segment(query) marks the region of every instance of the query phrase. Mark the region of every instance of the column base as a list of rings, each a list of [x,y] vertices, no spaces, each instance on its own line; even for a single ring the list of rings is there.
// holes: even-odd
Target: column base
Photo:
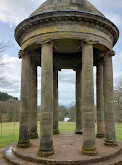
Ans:
[[[60,134],[59,129],[55,129],[57,130],[53,130],[53,134]]]
[[[83,131],[80,129],[76,129],[75,132],[75,134],[83,134]]]
[[[104,133],[97,133],[96,136],[98,138],[104,138]]]
[[[38,134],[36,133],[31,133],[30,135],[30,139],[33,139],[38,138]]]
[[[28,148],[33,145],[32,144],[30,141],[30,140],[19,140],[17,146],[19,148]]]
[[[109,146],[118,146],[118,144],[116,140],[111,140],[105,139],[104,145]]]
[[[44,151],[39,150],[38,152],[38,156],[42,157],[46,157],[54,155],[55,153],[54,149],[46,151]]]
[[[97,147],[83,147],[82,145],[81,153],[84,155],[90,156],[94,156],[98,154],[98,152],[96,148]]]

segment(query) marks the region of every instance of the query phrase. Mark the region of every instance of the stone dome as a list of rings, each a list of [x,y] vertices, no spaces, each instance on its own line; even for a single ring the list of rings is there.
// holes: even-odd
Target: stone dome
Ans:
[[[41,5],[40,6],[37,10],[33,12],[30,16],[31,17],[35,15],[37,15],[44,12],[62,10],[77,10],[90,13],[92,14],[101,15],[99,16],[104,16],[101,12],[96,9],[91,3],[86,0],[48,0]]]
[[[26,49],[37,50],[37,48],[39,52],[40,44],[51,41],[55,42],[55,52],[66,53],[76,52],[80,52],[81,42],[92,42],[95,48],[100,51],[106,51],[107,49],[111,50],[116,43],[119,37],[119,32],[118,28],[99,11],[89,2],[86,0],[47,0],[36,10],[29,17],[23,21],[16,27],[15,32],[15,38],[19,45],[21,46],[22,50]]]

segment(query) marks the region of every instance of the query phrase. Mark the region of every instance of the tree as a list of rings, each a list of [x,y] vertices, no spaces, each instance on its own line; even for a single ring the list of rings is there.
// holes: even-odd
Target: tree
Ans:
[[[59,113],[59,121],[63,121],[65,117],[65,115],[67,112],[67,108],[62,105],[59,105],[58,109]]]
[[[6,101],[10,99],[18,100],[18,98],[12,96],[7,94],[8,93],[4,93],[0,92],[0,101]]]
[[[8,117],[8,121],[11,122],[13,122],[18,121],[19,117],[19,110],[20,104],[19,106],[19,101],[12,99],[10,99],[6,101],[6,113]]]
[[[116,117],[116,122],[120,123],[121,122],[122,124],[122,78],[119,82],[119,83],[116,87],[114,91],[114,101],[115,109],[116,115],[115,113]]]
[[[0,101],[0,123],[2,123],[2,115],[4,111],[4,106],[5,108],[4,104],[5,106],[4,102]]]
[[[6,102],[2,101],[0,101],[0,123],[7,121],[6,112]]]
[[[0,85],[4,84],[6,81],[4,73],[4,68],[5,64],[3,60],[3,54],[6,50],[8,48],[12,46],[11,42],[10,41],[6,42],[0,41]]]
[[[73,105],[68,109],[70,121],[75,121],[76,119],[76,107],[77,106]]]

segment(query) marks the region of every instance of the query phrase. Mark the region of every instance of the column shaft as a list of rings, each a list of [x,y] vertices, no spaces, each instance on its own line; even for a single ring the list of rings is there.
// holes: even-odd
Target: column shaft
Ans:
[[[32,138],[36,138],[38,137],[37,132],[37,66],[34,60],[32,58],[31,63],[31,138],[34,139]]]
[[[54,66],[53,73],[53,134],[59,134],[58,123],[58,71]]]
[[[81,152],[86,155],[94,155],[97,153],[95,145],[95,121],[94,104],[94,95],[93,78],[93,46],[91,45],[84,45],[82,48],[82,101],[83,119],[83,144]]]
[[[111,57],[110,53],[108,53],[104,56],[103,61],[103,77],[104,81],[103,79],[104,95],[104,111],[105,127],[105,145],[116,145],[117,143],[116,144],[115,128],[114,112],[113,99],[113,77],[112,60],[112,55]]]
[[[41,107],[40,124],[40,149],[38,153],[38,155],[42,156],[46,156],[51,155],[54,153],[53,146],[53,46],[50,44],[44,44],[43,46],[42,44],[41,59]]]
[[[31,111],[30,113],[31,106],[30,105],[31,101],[30,103],[31,97],[31,59],[29,55],[30,54],[24,54],[22,57],[22,63],[21,80],[21,92],[20,109],[20,119],[19,136],[18,147],[23,148],[29,147],[31,145],[30,140],[30,124],[31,126],[30,117],[31,117],[30,115]]]
[[[97,67],[96,78],[96,83],[97,91],[96,89],[97,97],[97,135],[95,135],[99,138],[105,137],[104,136],[104,109],[103,94],[103,61],[98,61]]]
[[[82,134],[82,115],[81,102],[81,98],[82,100],[81,95],[81,84],[82,86],[81,81],[81,70],[77,70],[79,71],[76,71],[76,129],[75,133],[78,134]]]

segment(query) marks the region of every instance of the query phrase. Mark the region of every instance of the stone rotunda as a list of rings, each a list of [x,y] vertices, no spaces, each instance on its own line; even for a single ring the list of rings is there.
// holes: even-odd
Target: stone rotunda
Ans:
[[[87,155],[94,155],[98,153],[95,141],[96,138],[95,133],[95,123],[94,100],[93,68],[95,65],[97,68],[96,78],[97,86],[97,137],[105,137],[104,145],[112,146],[117,145],[115,131],[113,100],[113,80],[112,57],[116,53],[112,50],[118,39],[119,35],[118,28],[90,3],[86,0],[48,0],[44,3],[26,19],[18,25],[15,31],[15,38],[21,49],[19,53],[19,58],[22,58],[21,90],[20,117],[19,140],[17,146],[19,148],[26,148],[31,146],[30,138],[38,138],[37,129],[37,66],[41,66],[41,104],[40,127],[40,147],[37,154],[42,157],[49,156],[55,154],[55,149],[53,145],[53,134],[59,134],[58,125],[58,72],[62,69],[73,69],[76,73],[76,133],[83,133],[83,140],[81,144],[81,153]]]

